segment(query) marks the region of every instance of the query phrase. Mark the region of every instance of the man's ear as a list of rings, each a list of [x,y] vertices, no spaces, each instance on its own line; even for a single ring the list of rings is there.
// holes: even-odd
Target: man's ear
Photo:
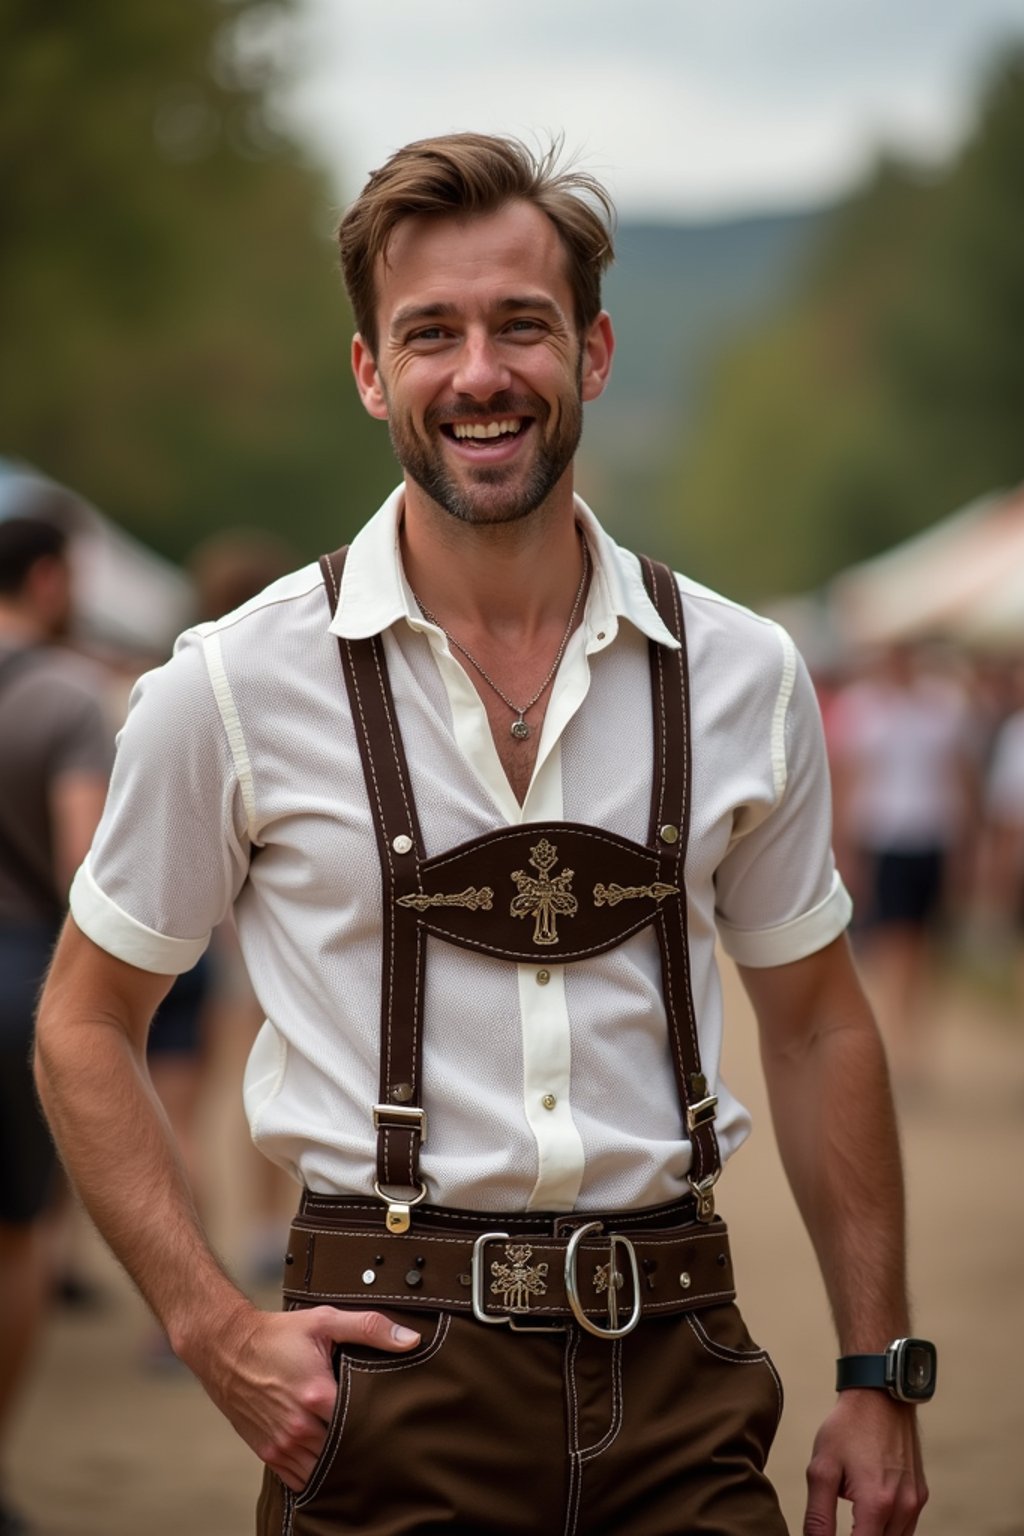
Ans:
[[[610,317],[606,311],[601,311],[588,330],[583,338],[582,375],[582,397],[584,401],[595,399],[603,393],[610,376],[615,340]]]
[[[356,333],[352,341],[351,362],[357,389],[364,408],[376,420],[388,419],[388,405],[380,380],[375,360],[360,334]]]

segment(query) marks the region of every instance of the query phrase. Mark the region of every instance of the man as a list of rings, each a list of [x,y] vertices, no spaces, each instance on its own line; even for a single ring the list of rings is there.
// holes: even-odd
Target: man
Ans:
[[[30,1070],[32,1023],[39,990],[66,905],[64,894],[87,850],[103,807],[113,743],[93,674],[85,662],[53,644],[65,634],[71,614],[71,579],[64,531],[43,517],[13,516],[0,522],[0,1075],[0,1435],[4,1431],[38,1336],[50,1280],[44,1220],[55,1192],[56,1159],[38,1104]],[[0,1536],[26,1528],[0,1497]]]
[[[809,685],[786,638],[772,626],[619,550],[572,491],[583,404],[605,389],[614,342],[599,283],[611,254],[607,197],[593,181],[500,138],[458,135],[408,146],[373,175],[339,229],[343,266],[358,325],[352,363],[362,402],[390,431],[404,483],[340,559],[314,566],[183,641],[173,662],[139,690],[99,840],[81,874],[39,1023],[39,1078],[65,1153],[92,1211],[214,1400],[266,1463],[260,1532],[582,1531],[770,1536],[784,1527],[763,1467],[780,1408],[777,1377],[735,1312],[727,1240],[713,1203],[719,1163],[745,1137],[748,1117],[717,1077],[722,1004],[713,955],[715,926],[738,958],[761,1021],[768,1077],[786,1165],[820,1255],[844,1351],[873,1356],[908,1329],[903,1279],[901,1179],[883,1056],[841,938],[850,907],[828,855],[826,775]],[[285,1259],[285,1314],[258,1313],[219,1270],[199,1229],[141,1068],[146,1023],[171,974],[191,964],[229,903],[267,1020],[246,1069],[246,1102],[255,1139],[306,1186]],[[873,1389],[842,1395],[815,1447],[807,1530],[832,1531],[838,1494],[854,1499],[859,1534],[910,1533],[924,1495],[912,1409]]]

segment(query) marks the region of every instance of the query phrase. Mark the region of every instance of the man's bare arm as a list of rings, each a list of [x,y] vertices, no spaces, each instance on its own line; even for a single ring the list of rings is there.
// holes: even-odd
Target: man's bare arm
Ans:
[[[892,1339],[910,1331],[905,1276],[905,1227],[902,1167],[884,1050],[871,1011],[858,981],[844,937],[813,956],[783,967],[739,970],[758,1017],[762,1058],[775,1130],[783,1165],[816,1251],[836,1325],[841,1353],[880,1353]],[[843,1393],[818,1435],[810,1468],[805,1536],[833,1536],[838,1497],[853,1500],[858,1536],[911,1536],[927,1494],[922,1472],[914,1408],[894,1402],[882,1391],[863,1389]]]
[[[347,1313],[324,1307],[278,1315],[261,1312],[237,1289],[215,1258],[204,1236],[168,1122],[150,1083],[144,1054],[150,1018],[174,979],[138,970],[98,948],[68,919],[41,1003],[37,1028],[36,1073],[40,1093],[66,1165],[97,1226],[164,1325],[173,1346],[252,1449],[294,1489],[304,1487],[324,1443],[336,1393],[331,1363],[333,1344],[355,1339],[389,1351],[411,1347],[418,1337],[376,1313]]]

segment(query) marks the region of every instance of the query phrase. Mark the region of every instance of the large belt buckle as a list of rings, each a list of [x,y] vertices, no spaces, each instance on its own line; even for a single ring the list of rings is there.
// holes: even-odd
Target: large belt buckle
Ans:
[[[534,1324],[521,1322],[513,1315],[494,1316],[486,1311],[484,1261],[486,1245],[493,1241],[510,1241],[510,1233],[501,1231],[483,1233],[474,1242],[471,1260],[471,1299],[473,1313],[477,1320],[490,1325],[509,1326],[512,1331],[543,1333],[564,1331],[566,1324],[553,1319]],[[531,1287],[541,1294],[547,1290],[542,1278],[547,1272],[547,1264],[536,1270],[527,1263],[533,1252],[528,1245],[513,1243],[512,1249],[506,1247],[506,1255],[513,1258],[514,1268],[503,1266],[508,1273],[505,1289],[527,1297]],[[524,1305],[512,1304],[512,1311],[528,1314],[528,1299]]]
[[[602,1327],[587,1316],[580,1300],[577,1276],[577,1261],[580,1244],[591,1233],[603,1231],[603,1222],[595,1221],[576,1228],[568,1244],[565,1260],[565,1287],[570,1309],[579,1325],[593,1335],[606,1339],[619,1339],[630,1333],[640,1320],[641,1313],[639,1268],[635,1249],[629,1238],[622,1234],[615,1233],[609,1234],[609,1256],[607,1265],[599,1267],[599,1273],[604,1272],[607,1280],[609,1327]],[[617,1251],[620,1247],[628,1256],[633,1289],[632,1311],[624,1325],[619,1326],[618,1290],[624,1279],[616,1267]]]

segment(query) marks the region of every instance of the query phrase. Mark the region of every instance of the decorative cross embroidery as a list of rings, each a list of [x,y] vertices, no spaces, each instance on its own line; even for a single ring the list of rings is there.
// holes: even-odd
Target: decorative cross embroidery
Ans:
[[[491,1273],[495,1278],[490,1287],[491,1293],[504,1298],[511,1312],[522,1313],[529,1310],[531,1296],[543,1296],[547,1291],[546,1277],[548,1270],[547,1262],[532,1266],[528,1262],[532,1255],[532,1248],[522,1244],[506,1244],[505,1252],[511,1264],[496,1261],[491,1264]]]
[[[570,888],[575,871],[568,869],[553,877],[548,873],[557,861],[557,849],[544,838],[530,850],[530,862],[537,871],[539,879],[518,870],[511,875],[520,893],[511,902],[511,914],[518,918],[535,917],[533,940],[536,945],[547,946],[558,943],[556,920],[558,916],[574,916],[578,909],[578,903]]]
[[[492,910],[493,896],[493,889],[489,887],[476,888],[470,886],[460,893],[421,893],[399,897],[397,904],[422,912],[434,907],[455,907],[488,911]]]
[[[608,885],[600,884],[595,886],[593,895],[594,905],[599,907],[603,905],[616,906],[624,900],[639,899],[646,897],[654,899],[659,905],[666,897],[679,893],[679,888],[671,884],[663,882],[654,882],[645,886],[636,886],[624,887],[614,882]]]

